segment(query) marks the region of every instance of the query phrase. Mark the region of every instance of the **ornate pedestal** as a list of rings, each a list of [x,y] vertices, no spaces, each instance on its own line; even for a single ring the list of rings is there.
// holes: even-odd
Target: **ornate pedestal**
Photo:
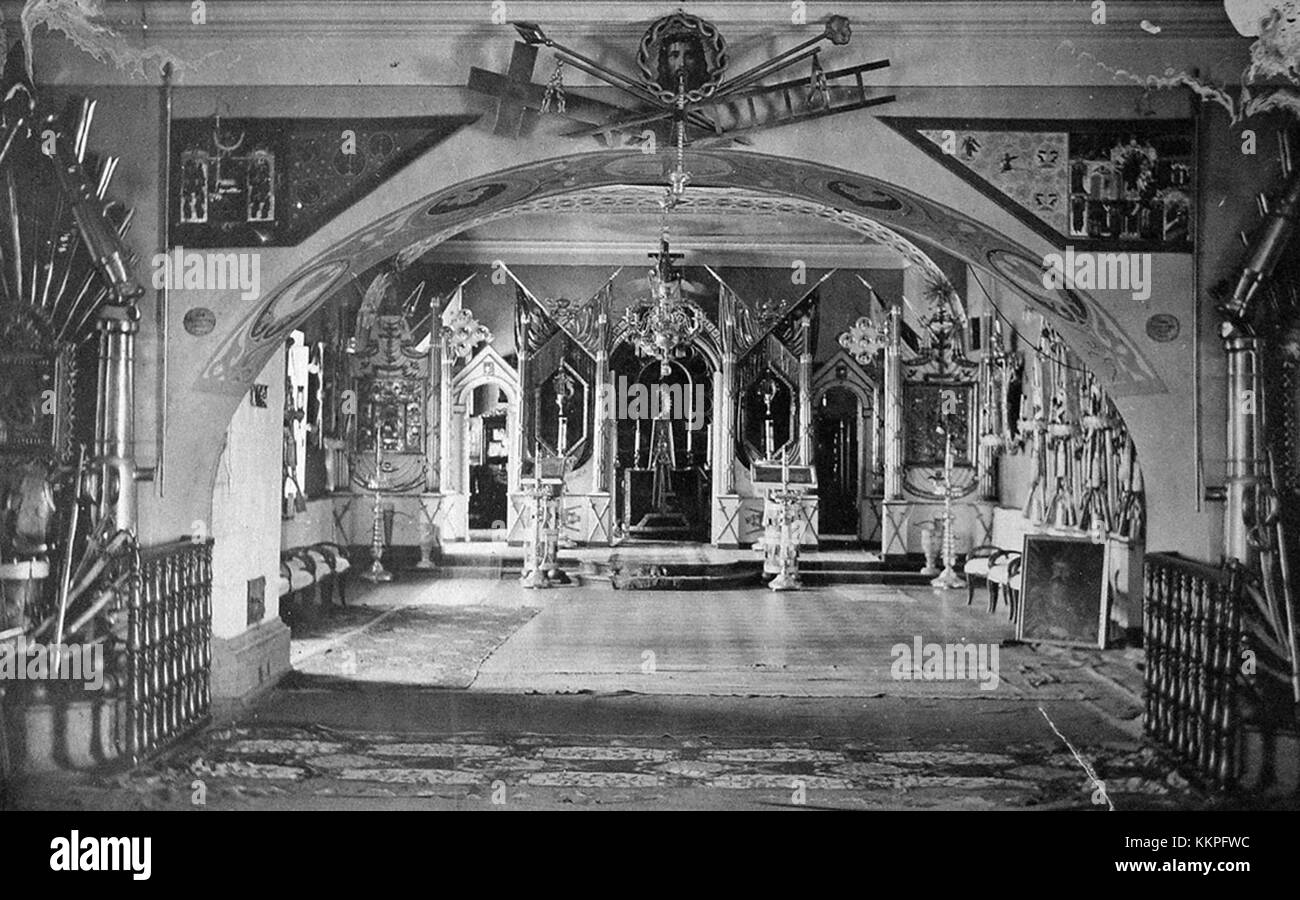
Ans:
[[[562,481],[559,485],[540,482],[525,482],[524,491],[530,500],[532,517],[524,547],[525,552],[520,583],[527,588],[546,588],[563,581],[558,565]]]
[[[765,572],[776,573],[768,586],[772,591],[797,590],[802,587],[799,575],[799,550],[806,519],[803,508],[804,492],[799,490],[776,490],[768,493],[768,501],[765,511]]]

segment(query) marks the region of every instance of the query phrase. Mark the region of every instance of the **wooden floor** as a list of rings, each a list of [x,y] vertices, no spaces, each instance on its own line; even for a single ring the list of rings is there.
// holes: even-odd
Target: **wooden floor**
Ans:
[[[965,593],[875,586],[838,586],[780,594],[761,589],[685,593],[559,589],[543,592],[541,613],[522,627],[486,660],[471,688],[478,690],[565,692],[627,690],[648,693],[761,696],[937,696],[1002,697],[1036,695],[1015,670],[1017,650],[997,646],[1014,635],[1005,619],[965,605]],[[896,644],[912,645],[919,636],[923,643],[982,643],[996,649],[1001,674],[995,689],[981,689],[979,681],[912,681],[892,678]],[[1069,689],[1052,693],[1057,698],[1076,695]]]
[[[406,577],[388,586],[363,588],[354,602],[375,606],[432,605],[537,608],[539,612],[496,647],[481,664],[469,691],[546,694],[631,692],[657,695],[837,698],[882,697],[988,700],[1106,702],[1115,680],[1127,681],[1122,707],[1140,706],[1140,675],[1125,659],[1125,651],[1090,651],[1018,644],[1002,609],[990,616],[981,590],[972,606],[966,606],[966,591],[882,585],[835,585],[778,593],[762,588],[687,592],[619,590],[592,585],[528,591],[511,579]],[[895,678],[895,646],[921,644],[976,644],[997,655],[998,678],[936,680]]]

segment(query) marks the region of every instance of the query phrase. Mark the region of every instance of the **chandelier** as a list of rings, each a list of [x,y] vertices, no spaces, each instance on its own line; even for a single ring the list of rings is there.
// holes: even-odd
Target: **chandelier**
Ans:
[[[682,275],[672,267],[675,254],[669,253],[669,244],[666,231],[661,239],[656,266],[648,272],[651,290],[649,300],[626,310],[623,319],[623,326],[630,341],[639,355],[659,360],[661,377],[666,378],[671,372],[671,359],[685,355],[686,349],[704,327],[703,311],[682,297]]]

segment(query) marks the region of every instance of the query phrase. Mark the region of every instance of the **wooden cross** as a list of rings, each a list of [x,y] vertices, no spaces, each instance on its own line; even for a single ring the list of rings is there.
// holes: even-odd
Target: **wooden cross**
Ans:
[[[476,67],[471,68],[467,86],[471,90],[497,99],[493,131],[495,135],[516,138],[531,131],[532,123],[525,127],[526,112],[540,110],[546,94],[546,86],[533,83],[532,78],[538,50],[537,45],[515,42],[507,72],[503,75]],[[583,120],[578,117],[584,113],[598,118],[615,113],[626,113],[626,109],[569,93],[566,96],[566,118]]]
[[[684,254],[670,252],[668,241],[666,237],[661,237],[660,250],[656,253],[647,254],[650,259],[657,261],[657,268],[661,279],[666,282],[671,278],[673,271],[673,260],[684,258]]]

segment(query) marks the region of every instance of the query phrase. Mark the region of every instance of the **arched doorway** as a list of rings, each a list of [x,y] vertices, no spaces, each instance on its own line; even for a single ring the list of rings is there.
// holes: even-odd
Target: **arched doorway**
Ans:
[[[840,351],[820,367],[814,378],[813,410],[821,502],[821,528],[823,536],[848,538],[869,542],[879,540],[879,503],[874,501],[881,496],[883,459],[881,453],[882,431],[880,371],[862,366],[848,353]]]
[[[692,346],[670,364],[666,375],[657,360],[647,361],[637,356],[630,345],[623,343],[616,348],[610,360],[616,394],[626,407],[616,420],[615,499],[619,532],[635,539],[708,541],[709,533],[710,497],[712,489],[713,394],[712,385],[715,368],[701,348]]]
[[[505,540],[518,521],[518,505],[510,499],[519,494],[518,467],[507,465],[508,458],[516,452],[519,431],[521,395],[516,370],[490,345],[484,345],[447,385],[441,466],[443,478],[443,502],[447,506],[445,540]]]
[[[872,229],[910,254],[916,248],[902,233],[915,234],[990,272],[1064,331],[1085,361],[1101,372],[1119,399],[1121,411],[1148,409],[1145,397],[1169,392],[1151,361],[1103,305],[1083,292],[1045,289],[1036,276],[1041,250],[1050,246],[952,174],[919,162],[897,135],[878,123],[866,122],[862,131],[918,165],[895,164],[885,152],[864,157],[849,146],[860,147],[862,137],[827,136],[817,155],[879,170],[869,175],[808,160],[746,151],[688,151],[686,160],[702,187],[756,191],[793,214],[829,217],[853,227]],[[429,193],[428,186],[447,183],[447,169],[422,159],[394,179],[366,210],[364,203],[344,222],[330,224],[295,252],[268,268],[267,282],[277,285],[266,300],[214,336],[214,350],[180,375],[202,391],[230,396],[242,391],[253,378],[258,362],[273,351],[266,343],[306,316],[339,279],[391,255],[414,259],[469,224],[484,221],[530,204],[591,202],[581,192],[609,185],[652,185],[662,183],[669,160],[626,151],[547,156],[568,146],[550,140],[511,150],[513,160],[526,153],[536,161],[499,170],[500,146],[487,136],[467,130],[441,149],[471,161],[465,180]],[[188,451],[210,471],[215,461],[199,439],[204,429],[185,430],[175,423],[177,453]],[[1148,489],[1157,493],[1163,481],[1172,490],[1186,467],[1174,467],[1148,480]],[[425,198],[394,208],[414,188]],[[1138,441],[1154,434],[1137,428]],[[355,231],[356,222],[371,222]]]
[[[858,501],[860,489],[861,436],[860,427],[862,416],[858,397],[846,388],[830,387],[821,394],[815,405],[815,430],[816,464],[819,475],[820,497],[820,522],[822,538],[856,535],[859,521]]]

